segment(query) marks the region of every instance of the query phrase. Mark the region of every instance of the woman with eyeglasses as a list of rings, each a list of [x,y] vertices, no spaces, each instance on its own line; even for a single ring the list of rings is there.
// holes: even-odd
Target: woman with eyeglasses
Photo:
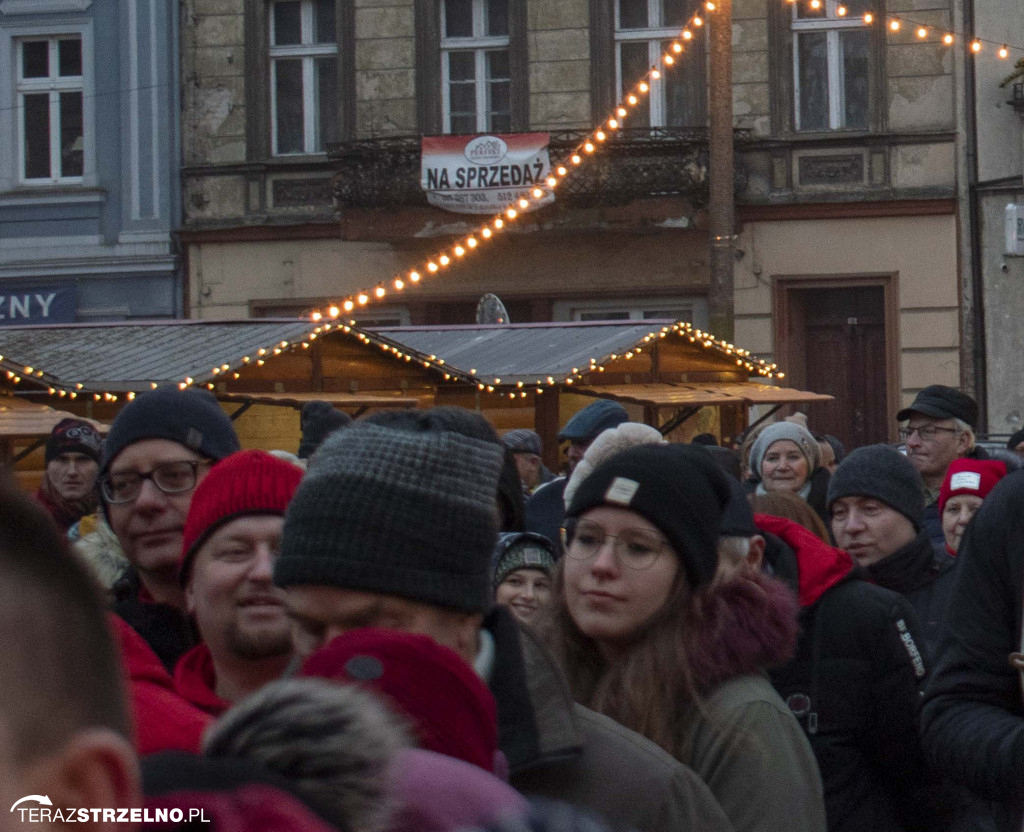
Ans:
[[[554,599],[540,621],[540,631],[563,665],[576,700],[658,743],[703,778],[738,832],[825,830],[822,783],[811,749],[797,721],[766,679],[765,670],[788,660],[795,648],[797,599],[783,583],[754,572],[716,581],[720,519],[731,494],[725,476],[705,449],[682,445],[646,445],[623,451],[598,464],[571,495],[564,534],[565,555],[555,572]]]

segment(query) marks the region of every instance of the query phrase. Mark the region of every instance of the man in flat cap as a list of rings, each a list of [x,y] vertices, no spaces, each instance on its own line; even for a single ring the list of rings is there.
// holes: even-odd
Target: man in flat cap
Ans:
[[[907,457],[920,474],[924,485],[925,507],[922,522],[937,551],[944,551],[944,538],[938,506],[939,492],[950,462],[965,457],[988,459],[984,450],[975,446],[975,434],[979,408],[973,398],[953,388],[941,385],[931,385],[921,390],[911,405],[897,413],[897,420],[908,423],[900,429],[900,435],[906,446]]]

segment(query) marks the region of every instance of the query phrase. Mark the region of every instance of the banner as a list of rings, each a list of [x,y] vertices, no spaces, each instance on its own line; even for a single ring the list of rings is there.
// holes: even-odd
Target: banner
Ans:
[[[64,323],[75,323],[77,306],[77,289],[72,285],[61,286],[18,288],[0,286],[0,326],[11,325]]]
[[[544,133],[470,136],[436,136],[422,138],[421,169],[421,185],[430,204],[456,213],[487,214],[497,213],[524,197],[528,197],[532,189],[538,185],[542,187],[550,172],[550,162],[547,149],[550,134]],[[543,200],[530,199],[531,209],[554,202],[554,194],[549,191]]]

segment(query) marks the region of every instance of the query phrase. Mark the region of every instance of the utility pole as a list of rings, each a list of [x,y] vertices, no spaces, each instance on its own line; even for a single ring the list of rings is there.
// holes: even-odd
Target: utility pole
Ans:
[[[714,0],[714,11],[708,15],[710,45],[709,72],[710,76],[709,91],[709,245],[710,285],[709,290],[710,332],[718,338],[734,342],[734,282],[735,246],[732,59],[732,0]]]

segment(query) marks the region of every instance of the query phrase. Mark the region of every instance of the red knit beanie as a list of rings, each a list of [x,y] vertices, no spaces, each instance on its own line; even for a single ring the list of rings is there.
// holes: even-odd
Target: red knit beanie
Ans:
[[[422,748],[457,758],[494,773],[498,750],[496,704],[489,689],[469,665],[454,651],[438,644],[427,636],[383,629],[362,628],[340,635],[308,658],[300,670],[300,676],[310,676],[363,685],[386,696],[400,714],[410,720]]]
[[[940,490],[938,503],[940,517],[948,500],[954,496],[968,494],[984,499],[1007,472],[1006,463],[995,460],[983,460],[967,458],[962,458],[953,461],[949,466]]]
[[[235,453],[216,463],[195,490],[184,528],[180,577],[182,585],[187,583],[191,565],[197,550],[214,531],[226,522],[242,516],[258,514],[283,515],[303,475],[301,468],[263,451],[248,450]]]

